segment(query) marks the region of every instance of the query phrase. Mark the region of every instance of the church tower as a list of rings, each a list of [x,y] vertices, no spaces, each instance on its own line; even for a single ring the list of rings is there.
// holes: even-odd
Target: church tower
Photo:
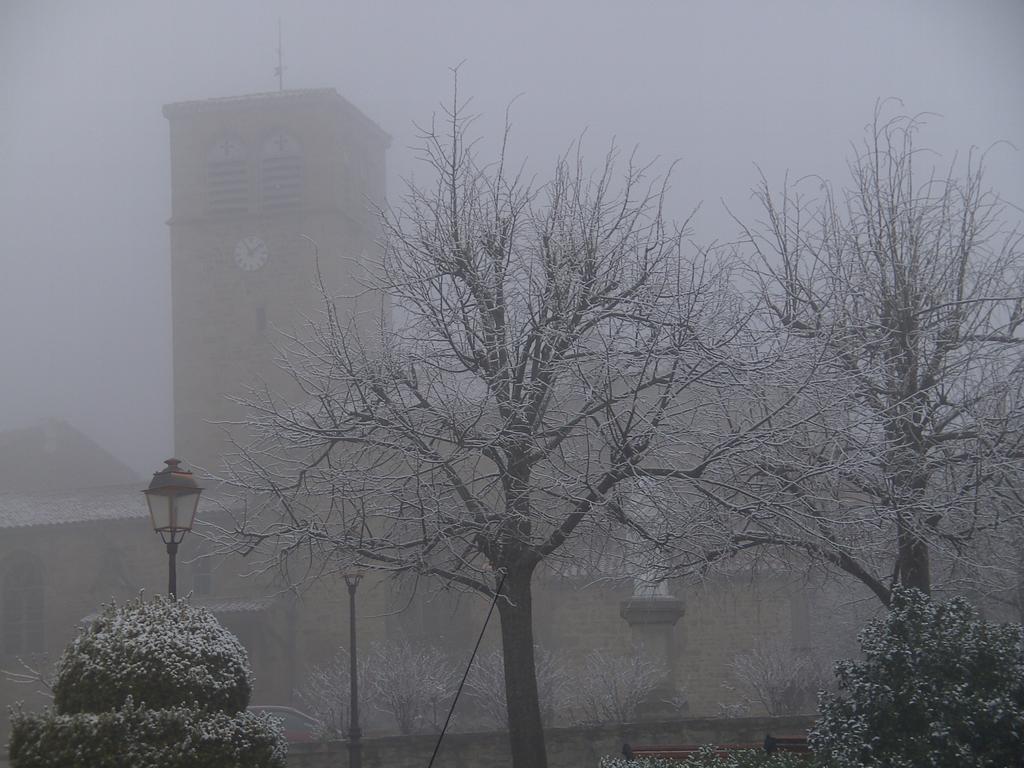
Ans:
[[[335,296],[356,294],[358,264],[376,256],[377,227],[372,209],[384,203],[387,134],[332,89],[300,90],[169,104],[162,110],[170,125],[172,214],[169,220],[172,288],[175,452],[189,464],[216,472],[226,446],[222,428],[212,423],[240,416],[226,396],[241,393],[247,385],[275,380],[273,343],[281,341],[276,329],[300,328],[303,317],[315,317],[322,301],[315,284],[315,251],[327,287]]]

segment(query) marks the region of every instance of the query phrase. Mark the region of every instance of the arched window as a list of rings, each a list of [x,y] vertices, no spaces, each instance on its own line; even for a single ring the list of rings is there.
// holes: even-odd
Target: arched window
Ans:
[[[224,136],[216,141],[207,151],[207,211],[212,215],[228,215],[248,212],[249,208],[249,182],[245,148],[240,139],[229,136]]]
[[[302,159],[301,148],[296,139],[286,132],[278,131],[267,138],[263,143],[261,154],[260,203],[262,212],[271,213],[294,210],[301,205],[302,193]]]
[[[10,655],[23,655],[42,652],[44,639],[43,628],[43,568],[38,558],[28,553],[20,553],[4,560],[0,574],[2,581],[0,600],[0,621],[2,625],[0,639],[4,653]]]

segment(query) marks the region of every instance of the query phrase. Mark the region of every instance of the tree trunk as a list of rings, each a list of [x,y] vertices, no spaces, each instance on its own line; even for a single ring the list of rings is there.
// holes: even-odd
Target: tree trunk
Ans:
[[[927,507],[925,500],[928,484],[928,456],[921,446],[923,441],[919,429],[913,424],[914,419],[908,415],[897,424],[901,426],[892,439],[896,447],[891,462],[894,471],[895,500],[897,505],[897,554],[896,571],[898,583],[904,587],[915,588],[930,597],[931,591],[930,556],[930,543],[922,533],[922,529],[932,525],[923,519]]]
[[[915,588],[927,595],[931,594],[929,545],[923,540],[921,536],[912,531],[902,530],[899,535],[897,571],[899,583],[905,587]]]
[[[513,768],[546,768],[547,762],[536,680],[532,618],[531,584],[533,569],[509,569],[498,605],[501,622],[509,738]]]

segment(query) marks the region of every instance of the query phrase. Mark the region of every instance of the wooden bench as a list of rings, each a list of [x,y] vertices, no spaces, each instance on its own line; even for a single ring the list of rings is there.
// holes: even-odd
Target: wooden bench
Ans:
[[[765,738],[763,746],[765,752],[769,753],[780,752],[785,752],[801,754],[811,754],[806,735],[802,736],[778,736],[774,737],[769,734]]]
[[[773,736],[768,734],[763,743],[742,743],[710,745],[714,756],[725,757],[734,752],[748,750],[762,750],[768,753],[785,752],[804,754],[810,754],[806,736]],[[628,760],[640,758],[656,758],[683,761],[696,755],[708,745],[687,744],[683,745],[632,745],[625,743],[622,749],[623,756]]]

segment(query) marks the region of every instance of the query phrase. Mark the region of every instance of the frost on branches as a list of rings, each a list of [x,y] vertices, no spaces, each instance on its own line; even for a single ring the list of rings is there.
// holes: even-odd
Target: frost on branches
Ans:
[[[15,710],[9,751],[13,768],[46,768],[86,764],[94,768],[131,765],[135,768],[228,768],[284,768],[285,746],[277,723],[245,711],[253,684],[245,649],[207,610],[158,596],[147,603],[140,598],[121,607],[111,603],[67,648],[55,668],[54,709],[31,715]]]
[[[439,731],[458,683],[458,676],[449,659],[436,648],[415,646],[404,639],[390,642],[372,644],[364,659],[359,662],[358,679],[360,693],[369,711],[364,716],[371,721],[374,710],[392,720],[399,734],[434,733]],[[302,706],[321,722],[320,735],[326,739],[347,738],[349,723],[349,657],[347,649],[342,648],[326,664],[315,666],[309,671],[306,681],[295,693]]]
[[[376,642],[371,648],[366,675],[370,691],[370,698],[375,708],[392,716],[401,734],[406,735],[418,732],[439,732],[457,682],[455,671],[440,651],[432,648],[416,648],[405,640],[380,644]]]
[[[755,309],[737,288],[731,254],[691,246],[686,223],[676,226],[663,212],[667,178],[635,158],[610,152],[594,169],[575,151],[557,160],[546,182],[533,183],[503,147],[493,162],[479,155],[470,117],[456,91],[443,119],[424,132],[421,150],[427,184],[414,184],[381,216],[382,258],[355,269],[362,307],[396,308],[395,323],[334,300],[323,282],[323,312],[284,337],[278,352],[281,387],[255,387],[236,399],[243,417],[225,425],[233,435],[223,479],[245,510],[224,533],[223,550],[251,555],[254,570],[272,569],[298,581],[352,569],[416,578],[493,599],[500,619],[511,763],[518,768],[547,766],[534,648],[533,587],[538,573],[600,561],[604,551],[651,572],[651,550],[659,554],[651,581],[727,556],[738,551],[728,533],[734,510],[746,519],[773,500],[749,492],[736,475],[765,440],[780,444],[808,415],[787,413],[791,400],[819,387],[803,363],[803,350],[762,339],[752,320]],[[659,514],[638,516],[620,502],[643,486],[658,489]],[[750,400],[769,390],[771,399],[750,419]],[[610,576],[632,577],[626,568]]]
[[[736,655],[730,665],[733,681],[722,686],[739,693],[743,700],[743,711],[749,711],[751,706],[761,706],[771,717],[814,712],[817,694],[828,687],[826,668],[813,653],[794,651],[777,644],[759,644],[748,652]]]
[[[317,735],[324,740],[347,739],[350,720],[349,695],[350,688],[349,657],[346,649],[342,648],[325,663],[313,666],[307,673],[304,683],[295,690],[295,696],[301,708],[316,718],[318,722]],[[366,669],[366,661],[359,662],[358,681],[360,691],[367,690],[365,675]]]
[[[1021,625],[995,625],[977,619],[970,605],[960,597],[940,605],[913,589],[896,589],[888,616],[869,625],[859,636],[864,660],[840,662],[836,668],[839,696],[822,696],[822,715],[809,741],[821,759],[838,768],[866,767],[909,768],[928,765],[937,768],[998,767],[1021,765],[1024,760],[1024,638]]]
[[[762,209],[762,223],[743,229],[767,311],[761,316],[792,344],[798,340],[821,352],[816,374],[830,383],[819,413],[809,414],[806,427],[753,453],[746,484],[771,501],[736,536],[736,544],[784,549],[862,582],[888,607],[892,581],[930,593],[933,583],[1009,596],[1020,554],[1011,544],[1024,538],[1017,505],[1024,399],[1021,395],[1021,331],[1024,326],[1024,244],[1015,212],[991,190],[984,178],[984,154],[968,153],[964,165],[954,159],[944,173],[933,154],[915,142],[924,122],[918,117],[888,114],[892,102],[882,101],[849,161],[850,180],[837,187],[813,174],[775,194],[764,179],[755,193]]]
[[[474,710],[488,726],[505,729],[508,722],[507,706],[503,695],[504,681],[504,666],[501,650],[495,650],[477,657],[471,668],[465,684],[467,693],[474,703]],[[537,687],[542,721],[545,728],[555,727],[569,704],[570,690],[577,682],[569,672],[569,658],[536,644],[535,650]]]
[[[615,723],[625,724],[634,721],[637,708],[646,700],[657,685],[667,675],[664,668],[646,659],[640,653],[624,656],[612,656],[595,649],[585,658],[581,674],[576,686],[577,720],[584,724]]]

